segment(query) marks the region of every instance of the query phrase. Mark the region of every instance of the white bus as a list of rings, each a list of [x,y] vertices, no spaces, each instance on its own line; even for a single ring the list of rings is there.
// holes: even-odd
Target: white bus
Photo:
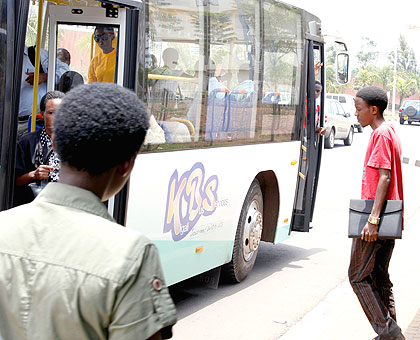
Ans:
[[[315,80],[325,83],[324,67],[316,68],[324,62],[324,44],[319,19],[306,11],[274,0],[124,0],[102,1],[10,1],[0,0],[0,209],[9,209],[13,204],[16,139],[23,52],[25,45],[35,44],[30,35],[38,28],[39,47],[49,51],[48,69],[56,70],[58,48],[66,48],[71,54],[70,69],[89,81],[89,68],[92,58],[103,53],[95,41],[111,40],[116,53],[115,64],[107,62],[102,68],[113,76],[112,81],[134,90],[145,103],[151,115],[151,127],[137,160],[130,181],[122,191],[107,203],[110,212],[120,224],[143,233],[155,242],[159,250],[167,283],[172,284],[218,267],[230,281],[241,282],[253,267],[260,241],[276,243],[287,239],[292,231],[309,231],[314,208],[322,147],[322,138],[316,132],[316,124],[323,121],[323,98],[318,119],[315,110]],[[48,89],[62,88],[51,70],[48,75]],[[338,56],[342,64],[348,64],[348,55],[344,51]],[[103,101],[113,101],[104,92]],[[106,28],[98,36],[96,27]],[[340,64],[339,68],[343,73],[347,68]],[[340,79],[347,79],[347,75],[340,75]],[[36,74],[40,66],[34,65]]]

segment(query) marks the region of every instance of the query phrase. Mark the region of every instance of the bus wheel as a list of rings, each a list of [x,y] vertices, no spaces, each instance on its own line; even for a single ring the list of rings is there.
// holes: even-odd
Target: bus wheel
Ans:
[[[224,274],[228,281],[237,283],[243,281],[254,266],[261,238],[263,225],[263,198],[261,189],[258,180],[254,179],[246,196],[241,212],[236,233],[233,250],[232,261],[224,266]]]

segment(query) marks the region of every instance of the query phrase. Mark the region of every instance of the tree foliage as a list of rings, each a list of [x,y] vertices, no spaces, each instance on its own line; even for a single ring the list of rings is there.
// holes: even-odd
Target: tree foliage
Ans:
[[[368,66],[377,62],[379,53],[376,42],[367,37],[362,37],[361,48],[357,54],[356,57],[359,67],[363,68],[364,69],[368,67]]]
[[[417,64],[414,50],[409,46],[404,36],[400,35],[399,41],[399,45],[397,49],[397,71],[402,72],[413,73],[417,73]],[[389,55],[388,59],[392,65],[395,58],[395,51],[392,51]]]

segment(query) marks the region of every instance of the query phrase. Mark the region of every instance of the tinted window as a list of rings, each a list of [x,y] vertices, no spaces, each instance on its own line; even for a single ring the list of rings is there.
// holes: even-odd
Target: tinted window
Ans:
[[[138,94],[143,98],[152,114],[151,125],[144,148],[153,151],[209,146],[289,141],[298,138],[294,124],[300,96],[300,86],[302,70],[303,42],[300,12],[289,9],[273,1],[262,2],[254,0],[208,2],[193,0],[164,2],[153,0],[146,5],[146,48],[144,58],[144,67],[140,64],[139,73]]]
[[[346,101],[346,97],[340,96],[339,97],[339,101],[340,103],[344,103],[345,105]]]

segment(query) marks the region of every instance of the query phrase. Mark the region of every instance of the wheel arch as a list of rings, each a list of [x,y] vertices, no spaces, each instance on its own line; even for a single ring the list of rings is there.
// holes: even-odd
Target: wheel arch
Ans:
[[[280,201],[279,186],[277,178],[273,170],[259,172],[256,178],[260,184],[260,186],[263,196],[263,229],[261,239],[263,241],[274,243],[278,221]]]

